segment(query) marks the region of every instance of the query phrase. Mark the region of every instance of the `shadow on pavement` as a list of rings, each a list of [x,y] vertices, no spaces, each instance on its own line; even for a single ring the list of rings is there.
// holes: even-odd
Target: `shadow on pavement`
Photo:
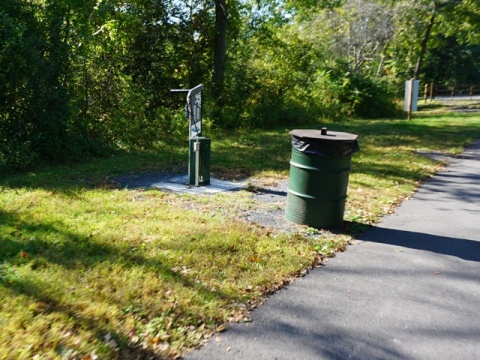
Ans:
[[[440,236],[422,233],[405,231],[393,229],[380,228],[376,228],[358,237],[358,240],[367,241],[409,248],[418,250],[422,250],[440,254],[453,256],[470,261],[480,262],[480,242],[473,240]]]

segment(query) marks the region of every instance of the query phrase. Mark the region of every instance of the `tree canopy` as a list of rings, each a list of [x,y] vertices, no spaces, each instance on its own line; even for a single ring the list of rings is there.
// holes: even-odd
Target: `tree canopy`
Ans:
[[[104,154],[115,149],[131,150],[152,148],[155,143],[183,138],[185,122],[169,92],[171,88],[190,88],[200,83],[205,84],[205,118],[213,128],[265,127],[281,124],[293,125],[313,119],[351,116],[362,117],[388,116],[395,110],[394,101],[404,80],[415,76],[422,81],[453,84],[480,82],[480,10],[476,0],[301,0],[199,0],[120,0],[3,0],[0,5],[0,157],[0,169],[24,169],[39,162],[66,161]]]

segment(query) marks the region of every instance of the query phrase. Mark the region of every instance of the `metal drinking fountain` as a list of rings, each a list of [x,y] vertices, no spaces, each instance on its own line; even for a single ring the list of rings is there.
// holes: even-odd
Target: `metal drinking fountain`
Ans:
[[[202,136],[202,91],[204,87],[201,83],[192,89],[172,89],[170,93],[187,93],[185,109],[189,125],[189,153],[188,174],[189,184],[197,186],[210,184],[210,169],[211,139]]]

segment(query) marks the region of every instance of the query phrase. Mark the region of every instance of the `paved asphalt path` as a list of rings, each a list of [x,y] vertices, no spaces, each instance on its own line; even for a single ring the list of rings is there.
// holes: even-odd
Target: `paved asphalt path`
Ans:
[[[447,359],[480,359],[480,140],[466,149],[462,155],[451,160],[447,167],[420,187],[412,199],[406,201],[391,215],[386,217],[380,225],[365,234],[344,252],[331,259],[324,268],[312,270],[308,275],[275,294],[253,313],[251,323],[233,324],[226,332],[215,335],[204,348],[191,352],[184,359],[243,359],[247,360],[266,359]]]

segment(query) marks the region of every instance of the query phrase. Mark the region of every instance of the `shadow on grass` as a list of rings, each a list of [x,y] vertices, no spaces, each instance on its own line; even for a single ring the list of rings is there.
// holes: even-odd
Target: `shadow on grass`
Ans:
[[[364,164],[353,169],[362,173],[374,175],[385,171],[397,177],[418,178],[414,170],[403,169],[399,171],[391,168],[379,168],[370,158],[395,155],[389,152],[398,152],[401,147],[403,153],[420,148],[427,148],[439,150],[466,145],[476,134],[480,134],[476,123],[468,121],[469,115],[476,119],[479,115],[463,114],[464,122],[448,123],[449,116],[458,118],[457,114],[440,115],[441,120],[437,122],[438,114],[420,113],[421,121],[391,120],[354,120],[339,122],[319,123],[307,127],[311,128],[327,126],[330,130],[354,133],[359,136],[360,154],[364,153]],[[106,159],[95,160],[87,164],[62,167],[52,167],[18,176],[0,177],[0,188],[39,188],[71,195],[80,190],[95,188],[108,188],[116,186],[112,182],[113,176],[135,173],[139,175],[145,172],[175,172],[179,170],[186,171],[188,150],[187,143],[163,148],[155,152],[134,154]],[[212,149],[211,160],[212,172],[226,180],[238,179],[238,174],[245,178],[259,172],[288,172],[291,147],[289,131],[294,129],[279,128],[269,131],[237,132],[233,134],[228,134],[212,139]],[[356,162],[354,154],[353,161],[355,166]]]
[[[52,297],[44,293],[41,286],[36,282],[32,282],[27,279],[17,280],[14,282],[2,285],[17,293],[34,299],[41,307],[37,309],[34,315],[39,316],[55,313],[63,314],[74,321],[74,329],[80,328],[89,331],[99,342],[103,342],[107,334],[114,334],[113,338],[118,346],[116,349],[112,348],[111,353],[112,358],[123,359],[164,359],[160,355],[151,349],[140,346],[133,345],[128,337],[122,334],[108,322],[101,324],[94,319],[79,315],[79,312],[75,305],[61,303]],[[54,350],[61,355],[63,346],[60,345]],[[90,358],[88,355],[84,358]],[[61,358],[68,358],[63,356]]]
[[[52,224],[39,224],[26,222],[13,214],[0,211],[0,219],[5,225],[19,229],[11,232],[11,238],[0,237],[0,247],[2,251],[0,255],[0,261],[9,261],[17,256],[23,251],[27,252],[32,259],[42,258],[51,263],[55,263],[67,269],[89,268],[99,263],[108,262],[120,264],[126,271],[135,265],[159,271],[165,279],[171,280],[184,286],[194,288],[204,297],[211,297],[228,298],[228,296],[219,291],[212,291],[184,276],[180,273],[172,270],[168,265],[168,260],[159,258],[151,259],[133,253],[131,249],[126,246],[122,248],[111,245],[115,241],[108,239],[101,239],[101,242],[90,236],[82,236],[63,230]],[[45,241],[40,238],[45,237],[51,237],[52,232],[64,241]]]
[[[126,273],[135,267],[139,267],[154,278],[160,278],[173,289],[176,283],[195,292],[195,296],[207,300],[220,299],[230,303],[238,301],[236,297],[226,294],[219,290],[211,289],[180,271],[173,270],[174,265],[163,257],[148,258],[142,254],[136,254],[126,243],[125,247],[115,245],[114,239],[87,236],[83,236],[64,230],[60,224],[30,222],[18,215],[0,210],[0,222],[9,232],[0,237],[0,263],[21,266],[29,266],[33,272],[53,264],[58,265],[66,269],[81,273],[102,263],[119,265]],[[88,329],[101,343],[108,332],[113,333],[121,346],[119,353],[121,359],[138,359],[157,358],[154,352],[132,344],[127,335],[123,335],[108,322],[99,322],[80,315],[75,302],[61,302],[49,295],[49,286],[42,287],[41,283],[32,281],[23,277],[15,277],[12,282],[0,276],[0,284],[14,292],[32,298],[35,302],[44,304],[44,313],[56,312],[64,314],[74,320],[74,326]],[[154,314],[141,299],[113,298],[109,292],[99,292],[94,295],[121,310],[134,305],[150,316],[146,321],[165,314]],[[178,314],[173,310],[178,316],[183,316],[180,308]]]
[[[0,173],[0,190],[5,189],[41,189],[69,196],[73,196],[80,191],[97,188],[107,189],[117,187],[113,180],[114,176],[129,174],[166,171],[173,172],[186,169],[188,156],[188,148],[185,144],[185,148],[173,146],[164,147],[155,151],[147,151],[139,153],[121,154],[107,158],[99,158],[83,163],[74,163],[62,165],[49,165],[26,172],[8,175]]]
[[[442,104],[437,102],[436,103],[428,102],[429,101],[425,102],[422,98],[422,100],[419,100],[418,105],[419,113],[423,116],[422,111],[436,110],[445,109],[445,105]]]

